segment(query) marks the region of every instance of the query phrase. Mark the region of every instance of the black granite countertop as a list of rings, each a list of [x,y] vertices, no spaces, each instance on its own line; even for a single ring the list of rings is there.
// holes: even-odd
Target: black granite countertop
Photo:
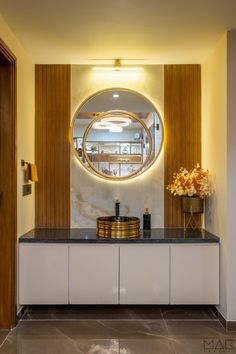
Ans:
[[[156,228],[149,231],[141,230],[139,238],[131,239],[133,238],[117,239],[98,238],[96,234],[96,229],[69,229],[34,229],[23,235],[19,239],[19,243],[104,243],[109,244],[118,243],[140,243],[144,244],[155,243],[220,243],[220,238],[204,230],[185,230],[182,228]]]

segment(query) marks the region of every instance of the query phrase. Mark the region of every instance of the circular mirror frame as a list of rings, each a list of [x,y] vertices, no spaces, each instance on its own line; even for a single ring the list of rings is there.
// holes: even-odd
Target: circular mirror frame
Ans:
[[[147,97],[140,93],[134,90],[122,87],[112,87],[95,92],[82,101],[74,113],[73,118],[71,124],[70,135],[70,139],[73,152],[75,156],[82,166],[89,172],[97,177],[111,181],[123,181],[131,179],[139,176],[144,173],[151,168],[158,158],[161,152],[163,146],[164,140],[164,127],[161,115],[154,104]],[[109,176],[99,171],[94,167],[87,154],[85,147],[85,142],[88,134],[91,128],[95,122],[100,120],[104,116],[112,112],[121,112],[129,115],[140,123],[145,129],[149,138],[150,144],[148,154],[144,162],[140,168],[136,171],[127,176],[121,177],[117,177]],[[78,154],[74,146],[73,139],[73,131],[74,123],[78,114],[83,106],[91,99],[97,95],[104,92],[115,91],[120,91],[127,91],[134,94],[139,96],[145,100],[151,105],[153,106],[159,118],[162,131],[162,138],[159,150],[155,157],[151,162],[147,169],[143,170],[143,168],[148,162],[152,152],[152,148],[153,144],[151,135],[145,123],[138,117],[133,113],[122,110],[114,110],[105,112],[92,120],[86,129],[83,138],[82,148],[86,159],[89,165],[89,167],[84,164]]]

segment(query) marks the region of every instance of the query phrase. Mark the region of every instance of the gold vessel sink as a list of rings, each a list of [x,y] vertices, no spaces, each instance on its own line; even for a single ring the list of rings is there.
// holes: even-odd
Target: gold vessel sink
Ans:
[[[140,235],[140,219],[136,217],[116,216],[109,216],[105,217],[101,217],[97,218],[97,236],[101,238],[138,238]]]

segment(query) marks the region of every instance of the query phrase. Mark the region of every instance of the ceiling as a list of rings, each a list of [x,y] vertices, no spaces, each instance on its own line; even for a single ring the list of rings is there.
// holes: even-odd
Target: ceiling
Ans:
[[[0,12],[23,46],[30,55],[35,63],[60,63],[85,64],[106,63],[106,60],[118,58],[131,60],[129,63],[149,64],[166,63],[201,63],[225,31],[236,27],[236,0],[39,0],[0,0]]]
[[[155,107],[143,97],[131,91],[125,90],[121,90],[118,89],[114,90],[103,91],[97,94],[92,97],[81,107],[80,112],[103,112],[111,110],[123,110],[131,112],[151,112],[155,111]],[[118,94],[119,96],[118,98],[114,98],[112,94]]]

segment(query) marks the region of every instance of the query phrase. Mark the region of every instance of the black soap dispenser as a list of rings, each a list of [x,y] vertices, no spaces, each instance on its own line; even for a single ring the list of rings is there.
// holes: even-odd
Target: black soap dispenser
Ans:
[[[145,211],[143,215],[143,230],[151,230],[151,214],[149,213],[149,209],[147,208],[145,208]]]

